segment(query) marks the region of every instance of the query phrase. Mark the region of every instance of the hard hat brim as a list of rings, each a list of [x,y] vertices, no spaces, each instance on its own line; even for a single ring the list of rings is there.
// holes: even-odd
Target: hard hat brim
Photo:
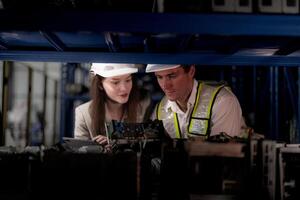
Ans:
[[[155,64],[148,64],[146,68],[146,73],[155,72],[167,70],[177,68],[181,66],[182,65],[177,64],[175,65],[171,65]]]
[[[109,77],[119,76],[127,74],[130,74],[138,72],[138,69],[133,65],[135,64],[127,64],[109,63],[93,63],[90,71],[91,72],[95,75],[99,75],[106,78]]]

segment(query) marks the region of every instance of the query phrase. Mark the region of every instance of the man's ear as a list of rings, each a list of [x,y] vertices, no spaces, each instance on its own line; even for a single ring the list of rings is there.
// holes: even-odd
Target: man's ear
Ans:
[[[192,77],[196,76],[195,75],[195,64],[191,65],[189,72],[189,75]]]

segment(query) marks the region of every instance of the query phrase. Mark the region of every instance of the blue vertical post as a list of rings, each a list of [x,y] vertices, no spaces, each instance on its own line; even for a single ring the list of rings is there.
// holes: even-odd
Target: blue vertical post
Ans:
[[[253,116],[254,124],[256,121],[256,94],[257,90],[256,86],[257,88],[256,84],[257,76],[256,66],[253,66],[253,70],[252,79],[253,80],[252,87],[253,91],[252,89],[252,102]]]
[[[298,101],[297,106],[298,110],[297,117],[297,124],[296,139],[297,143],[300,143],[300,96],[299,98],[300,94],[300,85],[299,87],[300,81],[300,67],[298,67],[298,85],[297,83],[298,89],[298,93],[297,97]]]
[[[62,64],[61,69],[61,90],[60,109],[60,128],[59,137],[61,142],[63,135],[64,137],[65,127],[65,110],[64,112],[66,101],[65,86],[67,82],[67,71],[66,66]]]
[[[295,131],[290,133],[293,135],[290,135],[290,142],[297,143],[298,143],[297,134],[298,136],[298,120],[299,116],[298,107],[298,94],[297,85],[299,85],[300,84],[299,80],[295,80],[289,69],[285,67],[284,70],[285,79],[287,83],[288,95],[290,97],[291,103],[292,104],[286,105],[286,107],[291,106],[294,113],[293,123],[295,123],[295,127],[291,128]],[[284,119],[288,119],[287,117]],[[299,70],[298,67],[297,70]]]
[[[70,124],[71,123],[73,122],[73,113],[70,113],[71,108],[72,110],[73,105],[67,93],[66,94],[65,86],[69,83],[73,83],[74,81],[74,75],[76,67],[76,64],[70,63],[69,63],[65,65],[62,65],[62,71],[61,90],[61,111],[60,130],[60,141],[64,136],[71,137],[72,135],[72,131],[74,130],[69,130]],[[72,115],[72,116],[67,117],[67,113]]]
[[[220,73],[220,78],[219,76],[220,80],[220,81],[224,81],[225,77],[224,79],[225,75],[224,77],[224,68],[221,68]]]
[[[273,97],[274,93],[273,82],[274,82],[273,79],[273,66],[270,66],[269,71],[270,81],[269,79],[270,86],[269,90],[270,92],[270,96],[269,100],[270,102],[269,106],[270,110],[269,119],[269,135],[273,140],[273,132],[274,134],[273,125]]]
[[[279,68],[280,67],[276,66],[274,68],[274,77],[274,106],[275,106],[274,110],[274,114],[275,116],[273,128],[274,130],[274,139],[278,139],[279,137],[279,94],[278,90],[279,86],[279,76],[278,72]]]
[[[238,91],[237,90],[236,82],[237,82],[236,67],[237,66],[232,66],[232,78],[231,76],[232,82],[232,86],[231,86],[234,92]]]
[[[239,102],[240,100],[244,105],[246,104],[245,99],[245,88],[244,90],[245,86],[244,75],[244,70],[241,70],[241,68],[238,68],[237,71],[237,94],[239,98]]]
[[[57,133],[57,102],[58,98],[57,100],[58,94],[58,82],[56,79],[54,82],[54,103],[53,118],[53,140],[52,144],[58,143],[57,142],[57,138],[58,140]],[[60,136],[59,139],[60,141]],[[62,121],[61,119],[60,121]]]
[[[271,66],[270,69],[270,117],[269,122],[270,122],[269,126],[270,134],[271,139],[278,139],[279,127],[278,122],[279,124],[279,112],[278,85],[278,78],[279,80],[278,73],[278,67],[276,66]]]

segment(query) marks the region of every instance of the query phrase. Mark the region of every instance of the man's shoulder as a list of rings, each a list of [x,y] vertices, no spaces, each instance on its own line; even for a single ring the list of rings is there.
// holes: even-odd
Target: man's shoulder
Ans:
[[[235,94],[231,91],[232,90],[225,87],[223,88],[222,88],[216,97],[216,99],[214,105],[214,106],[218,105],[223,106],[225,104],[227,105],[232,104],[239,105],[238,100],[238,99]]]
[[[173,103],[169,100],[168,99],[166,95],[165,95],[156,103],[155,110],[160,108],[160,110],[167,111],[170,106],[171,103]]]
[[[220,82],[204,81],[200,81],[201,86],[202,84],[202,90],[203,88],[208,89],[213,91],[217,89],[221,89],[222,90],[223,88],[227,88],[228,87],[226,83],[225,85],[224,82]]]
[[[169,102],[169,101],[166,95],[162,96],[162,97],[157,103],[157,104],[161,104],[164,105]]]
[[[210,82],[204,81],[206,82],[202,82],[203,86],[211,90],[212,91],[219,90],[218,92],[217,99],[218,97],[221,98],[230,98],[235,97],[235,96],[230,87],[229,85],[228,87],[228,84],[221,81],[222,82]]]
[[[233,98],[237,97],[235,95],[230,88],[226,86],[227,87],[223,87],[220,91],[218,95],[219,97],[226,98]]]

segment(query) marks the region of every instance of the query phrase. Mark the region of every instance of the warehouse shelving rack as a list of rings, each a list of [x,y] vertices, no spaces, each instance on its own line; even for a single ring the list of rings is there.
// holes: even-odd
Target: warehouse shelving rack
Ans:
[[[266,101],[270,108],[268,113],[263,116],[268,118],[266,133],[271,139],[281,139],[282,131],[286,126],[280,127],[291,115],[295,115],[296,124],[300,124],[300,89],[299,85],[300,69],[300,53],[298,52],[300,44],[300,16],[296,15],[233,14],[213,13],[192,14],[184,13],[101,12],[97,11],[73,10],[66,11],[38,10],[29,11],[21,10],[4,10],[0,10],[0,60],[19,61],[36,61],[72,63],[97,62],[137,63],[141,64],[154,63],[168,63],[197,64],[199,71],[205,66],[216,66],[225,67],[220,71],[230,68],[232,73],[231,83],[238,97],[243,98],[244,91],[239,95],[241,85],[248,82],[240,75],[251,76],[253,81],[247,89],[253,95],[244,97],[245,100],[251,98],[251,107],[256,107],[259,101],[263,108]],[[293,142],[300,142],[300,129],[298,125]],[[289,106],[293,109],[283,116],[279,112]],[[222,79],[226,76],[221,71],[218,76]],[[256,79],[264,79],[258,86]],[[287,96],[287,100],[281,100],[282,96]],[[65,129],[61,129],[61,135],[64,134]],[[257,93],[261,87],[266,88]],[[260,112],[257,107],[254,111]],[[65,79],[60,82],[65,84]]]

